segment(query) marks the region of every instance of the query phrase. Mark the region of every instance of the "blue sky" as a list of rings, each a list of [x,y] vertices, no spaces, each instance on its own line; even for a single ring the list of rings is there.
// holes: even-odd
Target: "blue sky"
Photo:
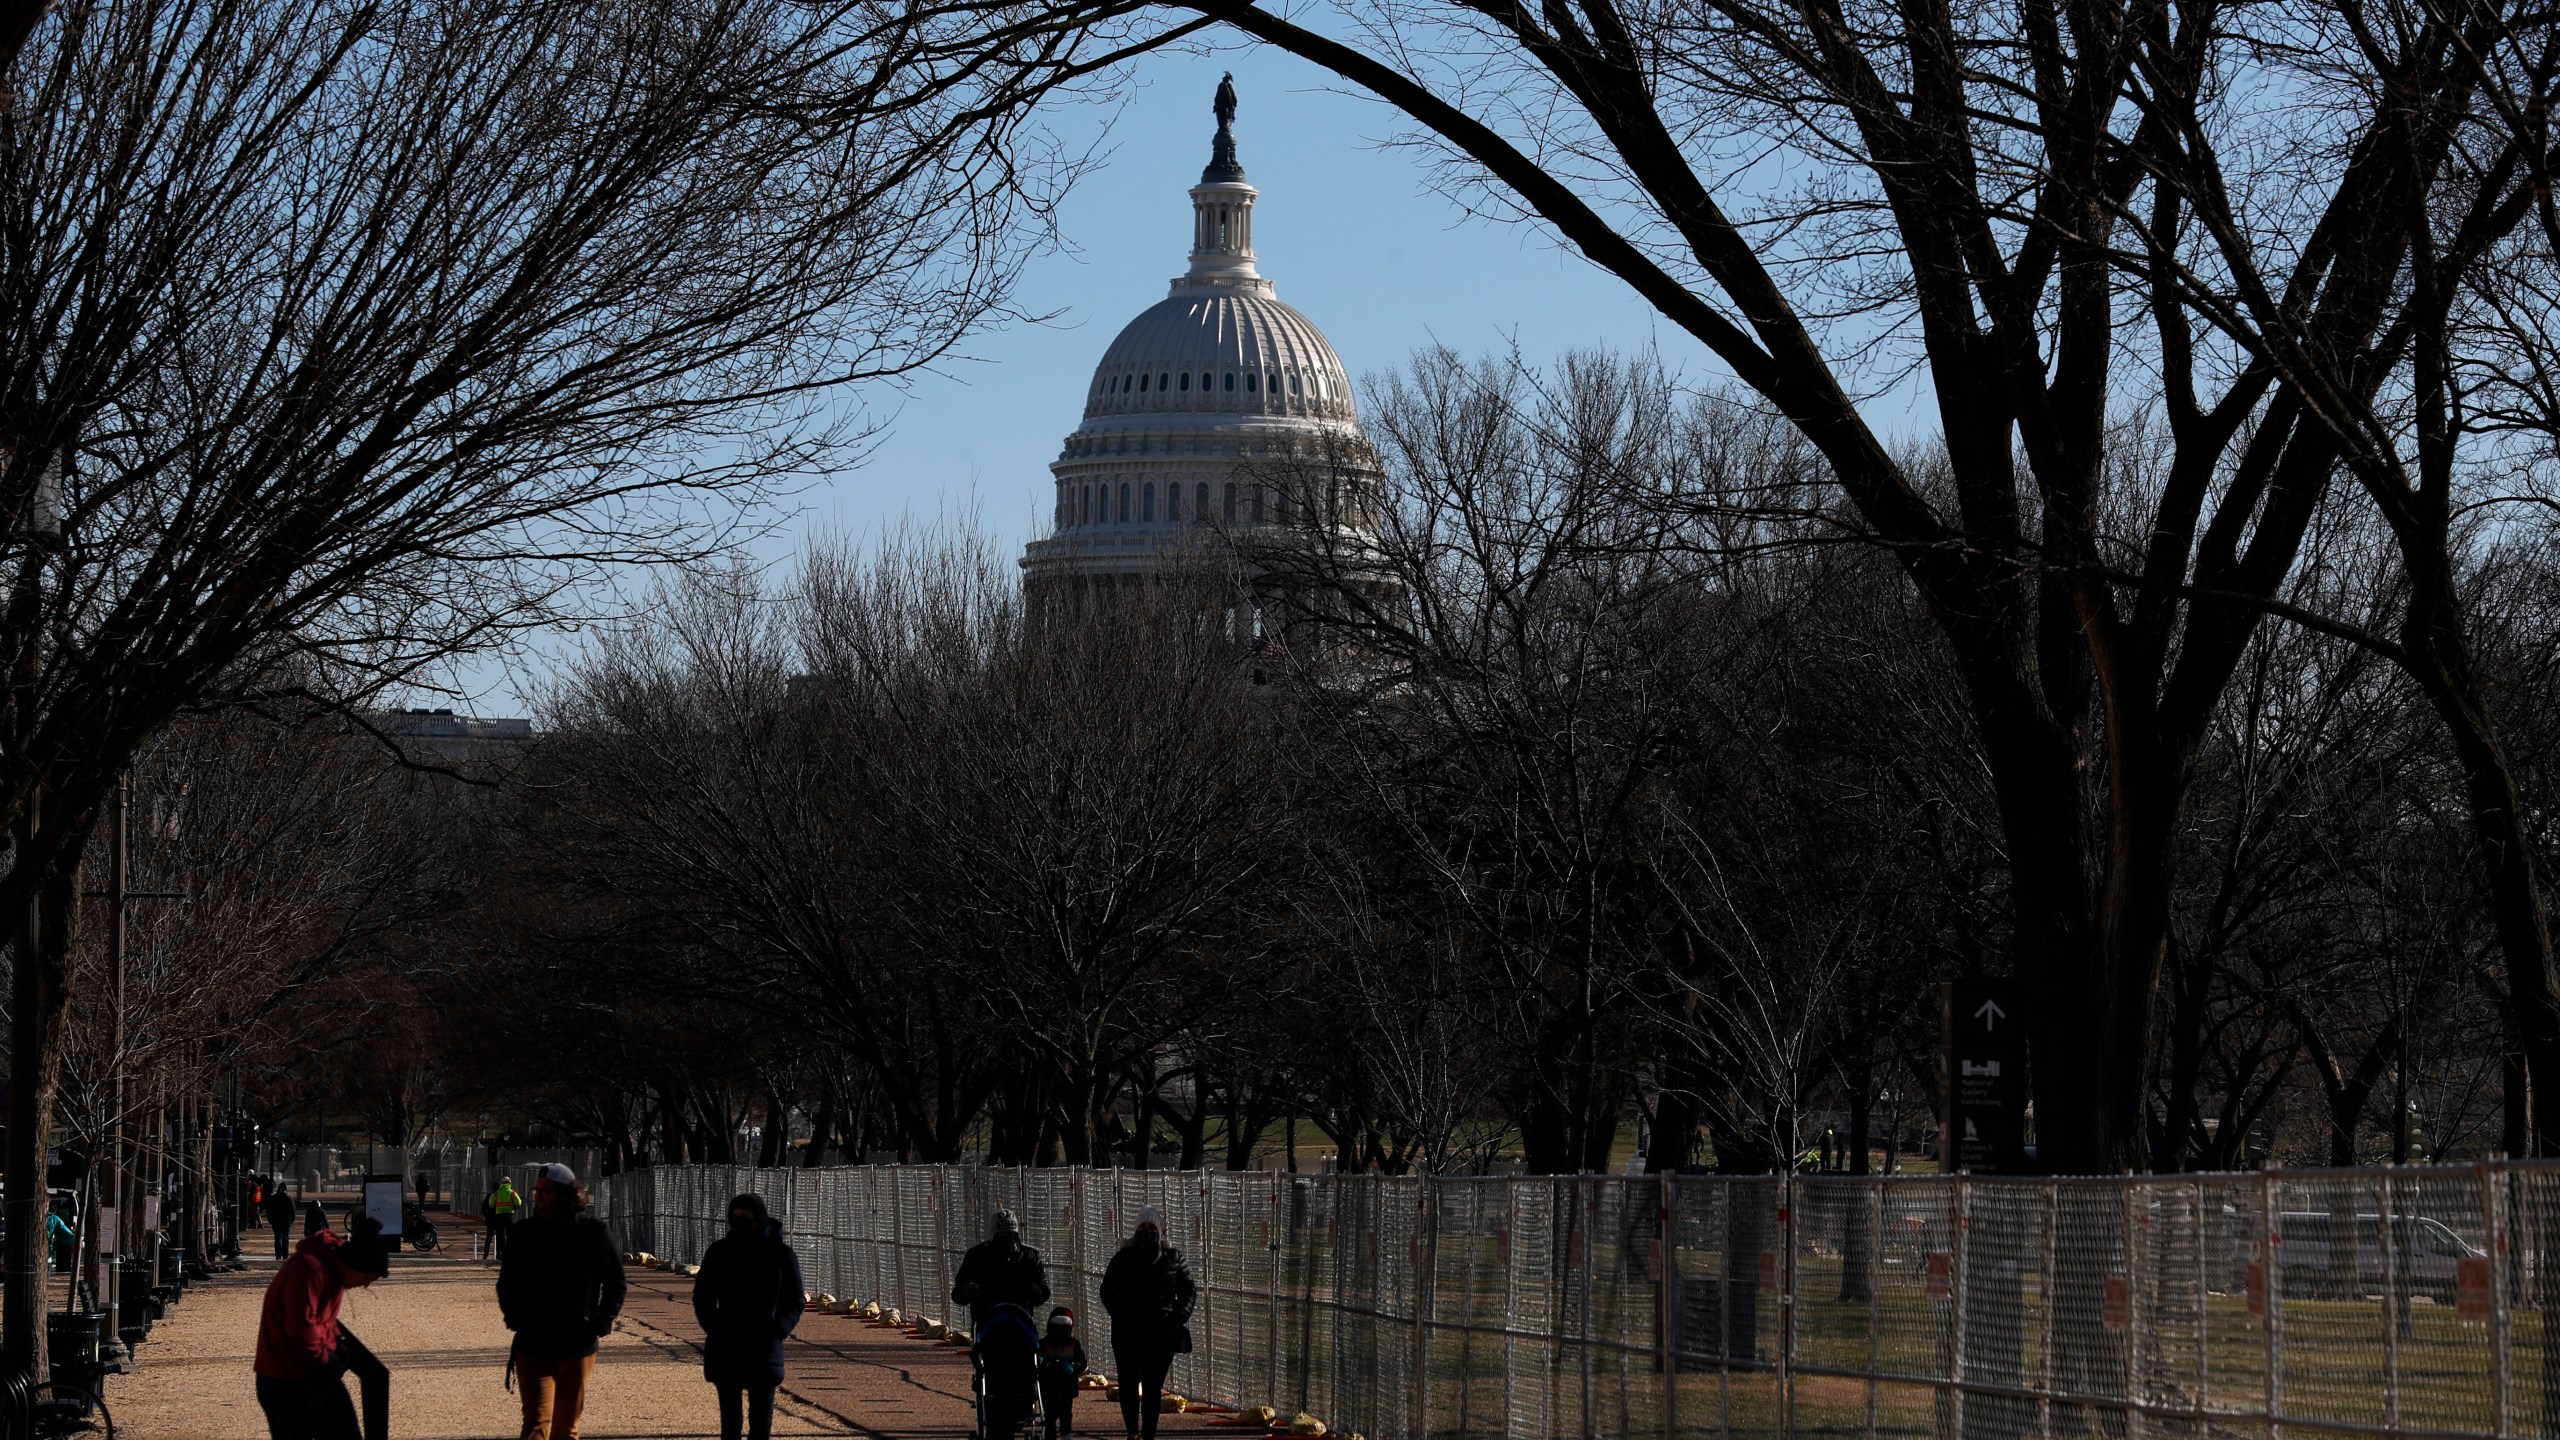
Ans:
[[[1210,154],[1212,97],[1221,72],[1233,71],[1239,92],[1238,153],[1260,195],[1255,220],[1258,262],[1280,295],[1325,330],[1355,377],[1398,367],[1416,348],[1443,342],[1471,355],[1517,346],[1535,364],[1577,347],[1659,348],[1672,367],[1702,380],[1715,370],[1692,339],[1663,324],[1624,287],[1527,227],[1470,219],[1427,189],[1419,155],[1380,144],[1403,128],[1390,110],[1333,88],[1311,65],[1256,46],[1205,55],[1158,55],[1141,63],[1125,105],[1059,109],[1050,123],[1073,143],[1101,136],[1107,155],[1063,205],[1059,224],[1068,249],[1033,262],[1019,291],[1019,310],[1056,318],[983,332],[936,372],[863,398],[889,427],[866,464],[802,491],[758,555],[782,565],[814,534],[867,540],[906,517],[973,514],[987,534],[1011,546],[1029,538],[1047,503],[1048,465],[1079,418],[1087,377],[1121,326],[1159,298],[1186,262],[1190,217],[1187,193]],[[463,678],[478,714],[523,713],[523,679],[489,666]],[[538,670],[557,645],[540,645],[528,663]]]
[[[1281,296],[1324,329],[1355,376],[1398,366],[1415,348],[1439,341],[1473,353],[1518,343],[1532,361],[1578,346],[1646,347],[1658,336],[1653,314],[1622,286],[1527,228],[1470,220],[1426,188],[1417,155],[1378,146],[1398,129],[1395,115],[1373,102],[1325,89],[1319,72],[1292,57],[1260,47],[1203,57],[1159,56],[1143,64],[1130,102],[1111,117],[1107,162],[1068,199],[1060,226],[1073,252],[1045,257],[1026,274],[1020,306],[1029,313],[1061,312],[1047,325],[1015,325],[979,337],[962,360],[880,404],[896,406],[893,431],[868,465],[805,497],[810,524],[867,533],[905,513],[975,503],[991,533],[1027,538],[1048,492],[1047,464],[1079,417],[1087,377],[1122,324],[1159,299],[1185,262],[1191,218],[1187,193],[1209,156],[1212,97],[1221,71],[1233,70],[1239,92],[1238,153],[1261,195],[1255,219],[1258,262]],[[1100,112],[1063,110],[1052,121],[1071,138],[1100,128]],[[1662,330],[1665,355],[1696,369],[1686,336]]]

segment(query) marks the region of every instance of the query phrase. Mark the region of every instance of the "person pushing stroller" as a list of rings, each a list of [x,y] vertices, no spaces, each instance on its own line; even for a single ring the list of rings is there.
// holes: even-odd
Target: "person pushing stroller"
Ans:
[[[1049,1300],[1051,1293],[1041,1252],[1021,1241],[1019,1222],[1011,1209],[998,1209],[991,1218],[990,1237],[969,1249],[955,1275],[951,1301],[970,1307],[973,1333],[984,1325],[997,1305],[1014,1305],[1030,1315]]]
[[[1051,1296],[1040,1251],[1022,1242],[1018,1220],[1010,1209],[998,1209],[991,1218],[989,1238],[968,1250],[956,1274],[951,1299],[971,1309],[973,1380],[978,1397],[979,1440],[1009,1440],[1029,1426],[1038,1394],[1038,1364],[1041,1335],[1032,1313]]]

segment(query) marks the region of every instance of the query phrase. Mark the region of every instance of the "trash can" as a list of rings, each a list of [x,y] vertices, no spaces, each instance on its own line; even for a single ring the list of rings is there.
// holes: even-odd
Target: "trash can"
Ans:
[[[151,1293],[153,1276],[149,1262],[132,1256],[118,1260],[120,1308],[119,1336],[128,1347],[135,1345],[149,1334],[153,1321],[159,1316],[159,1308]]]
[[[96,1373],[100,1364],[99,1348],[106,1317],[103,1311],[52,1311],[47,1316],[48,1357],[54,1383],[77,1385]]]

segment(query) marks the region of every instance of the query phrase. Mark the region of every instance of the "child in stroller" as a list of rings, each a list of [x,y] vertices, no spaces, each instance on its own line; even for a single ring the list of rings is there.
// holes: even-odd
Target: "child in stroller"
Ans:
[[[1013,1440],[1031,1428],[1036,1410],[1041,1333],[1032,1315],[1021,1307],[1010,1303],[993,1306],[972,1339],[971,1354],[977,1405],[975,1440]]]

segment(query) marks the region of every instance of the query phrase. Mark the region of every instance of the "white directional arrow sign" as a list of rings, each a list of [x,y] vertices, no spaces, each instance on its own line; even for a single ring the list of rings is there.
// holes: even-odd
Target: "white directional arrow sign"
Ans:
[[[2027,1037],[2028,997],[2009,979],[1973,977],[1948,983],[1942,994],[1942,1074],[1946,1090],[1943,1133],[1949,1137],[1951,1168],[1981,1173],[2024,1173],[2030,1164],[2025,1152]]]

